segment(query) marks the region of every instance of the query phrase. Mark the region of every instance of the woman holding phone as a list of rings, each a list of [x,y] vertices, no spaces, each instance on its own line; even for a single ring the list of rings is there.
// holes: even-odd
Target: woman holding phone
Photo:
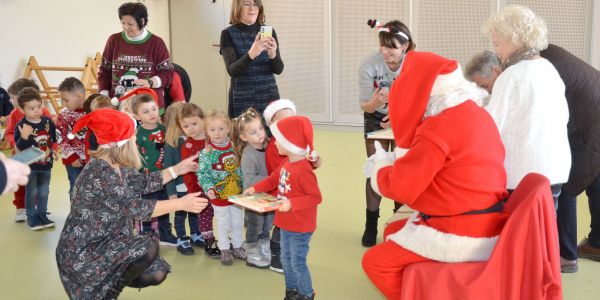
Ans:
[[[388,95],[391,85],[396,77],[400,72],[402,63],[406,53],[414,49],[415,45],[408,27],[400,21],[394,20],[378,27],[379,33],[379,49],[366,56],[361,63],[359,71],[359,104],[364,113],[364,129],[367,158],[375,153],[374,141],[379,141],[386,151],[395,149],[393,141],[385,140],[366,139],[368,133],[390,127],[388,116]],[[370,179],[366,181],[366,220],[365,229],[362,239],[363,246],[370,247],[376,245],[377,226],[381,196],[374,192],[370,183]],[[398,202],[394,202],[396,210],[401,206]]]
[[[228,113],[230,118],[234,118],[253,106],[261,115],[269,102],[280,98],[274,74],[280,75],[283,70],[284,65],[279,52],[277,35],[271,26],[263,26],[265,21],[264,8],[261,0],[233,0],[230,18],[230,26],[222,31],[220,41],[220,52],[223,57],[227,71],[231,78],[231,83],[228,100]]]

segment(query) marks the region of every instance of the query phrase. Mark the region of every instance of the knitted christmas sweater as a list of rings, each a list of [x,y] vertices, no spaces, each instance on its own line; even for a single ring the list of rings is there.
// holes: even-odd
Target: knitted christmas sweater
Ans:
[[[168,85],[172,79],[173,75],[173,66],[171,60],[170,55],[164,42],[161,38],[149,32],[142,40],[136,41],[130,40],[123,31],[111,35],[108,40],[104,50],[98,76],[99,84],[99,90],[108,90],[111,97],[115,95],[119,96],[134,88],[134,82],[138,79],[149,79],[155,76],[159,76],[161,83],[155,89],[159,97],[159,106],[164,109],[164,87]]]
[[[198,140],[188,137],[182,144],[180,150],[181,159],[185,159],[195,154],[198,157],[198,155],[205,147],[205,139]],[[203,192],[203,190],[199,183],[198,177],[196,173],[190,172],[183,175],[183,180],[189,192]],[[195,161],[198,162],[198,158]]]
[[[32,127],[33,131],[26,140],[22,138],[19,130],[15,130],[15,140],[17,149],[22,150],[35,146],[46,153],[45,157],[35,163],[30,164],[30,168],[33,170],[50,170],[53,165],[53,158],[52,151],[56,143],[56,129],[54,124],[51,119],[43,115],[38,123],[34,123],[24,118],[17,124],[17,129],[25,124],[26,124]]]
[[[241,194],[243,181],[241,171],[236,160],[232,143],[229,140],[225,146],[219,146],[209,142],[207,146],[200,152],[199,161],[199,168],[197,175],[202,189],[206,192],[213,190],[217,198],[210,201],[212,204],[218,206],[227,206],[232,204],[226,200],[229,196]]]
[[[83,109],[72,111],[65,107],[59,113],[56,124],[56,130],[57,142],[61,151],[61,157],[64,165],[70,165],[78,159],[80,159],[83,163],[86,159],[85,146],[85,138],[88,133],[75,133],[75,139],[70,139],[66,136],[71,132],[74,125],[79,119],[85,115]]]
[[[165,137],[165,126],[158,123],[156,128],[150,130],[140,126],[137,129],[136,136],[137,140],[136,141],[139,152],[144,161],[144,164],[141,170],[146,173],[162,170],[163,168]]]
[[[306,159],[294,162],[290,162],[286,159],[284,163],[280,168],[258,183],[254,187],[257,192],[268,192],[274,189],[278,190],[278,197],[283,198],[287,198],[291,203],[291,210],[287,212],[276,211],[275,214],[274,224],[278,227],[293,232],[314,232],[316,228],[317,210],[317,205],[321,203],[322,199],[321,193],[311,163]]]
[[[23,112],[19,109],[14,109],[9,115],[7,121],[6,129],[5,134],[5,138],[14,149],[15,146],[15,132],[16,126],[25,116]],[[43,116],[51,117],[51,115],[47,108],[44,107],[42,110]]]

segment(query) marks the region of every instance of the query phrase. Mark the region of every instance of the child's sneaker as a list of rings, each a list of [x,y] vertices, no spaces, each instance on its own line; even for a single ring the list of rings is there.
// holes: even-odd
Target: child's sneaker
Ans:
[[[44,225],[39,216],[36,215],[32,217],[27,219],[27,226],[30,230],[35,231],[42,230],[44,227]]]
[[[16,209],[15,218],[15,222],[23,222],[27,220],[26,211],[24,208],[18,208],[20,209]]]
[[[190,238],[188,237],[177,238],[177,251],[183,255],[188,256],[196,254],[190,243]]]
[[[234,248],[232,251],[231,249],[233,257],[242,260],[246,260],[247,257],[245,249],[242,247],[238,247],[240,248]]]
[[[170,224],[168,227],[163,228],[159,228],[159,243],[160,245],[176,247],[178,246],[178,242],[176,237],[172,234],[171,228]]]
[[[213,239],[205,241],[205,254],[210,258],[217,259],[221,257],[221,252],[218,247],[217,245],[217,241],[213,238]]]
[[[54,222],[49,219],[48,219],[46,214],[40,214],[39,217],[42,223],[44,228],[48,228],[55,227],[55,222]]]
[[[233,263],[232,250],[222,250],[221,253],[220,257],[221,259],[221,263],[226,266],[231,266]]]
[[[270,266],[269,269],[278,273],[283,273],[283,270],[279,255],[276,255],[272,253],[271,258]]]
[[[290,289],[286,288],[284,300],[295,300],[298,295],[298,290],[296,289]]]
[[[191,238],[191,244],[195,246],[200,248],[204,248],[205,246],[205,241],[201,234],[196,233],[192,233]]]

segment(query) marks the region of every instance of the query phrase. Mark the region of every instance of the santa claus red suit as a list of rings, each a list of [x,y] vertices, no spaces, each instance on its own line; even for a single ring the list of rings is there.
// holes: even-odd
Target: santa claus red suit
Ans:
[[[506,173],[503,165],[505,154],[503,145],[493,119],[479,104],[483,93],[463,78],[462,71],[457,62],[429,53],[411,51],[406,56],[402,70],[391,89],[389,99],[390,120],[396,143],[403,151],[395,151],[399,154],[377,153],[370,159],[374,165],[371,183],[375,191],[386,197],[409,206],[417,211],[410,218],[390,224],[385,232],[386,241],[366,252],[363,258],[363,267],[368,276],[382,293],[390,299],[400,299],[403,268],[409,264],[430,260],[449,262],[484,261],[488,259],[507,217],[502,208],[502,200],[506,198]]]

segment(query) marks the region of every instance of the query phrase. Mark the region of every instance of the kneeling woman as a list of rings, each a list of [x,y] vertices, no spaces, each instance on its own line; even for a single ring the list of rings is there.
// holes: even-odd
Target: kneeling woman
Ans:
[[[132,232],[133,220],[145,220],[174,211],[182,210],[198,213],[208,204],[207,200],[198,197],[199,193],[193,193],[179,199],[159,201],[142,199],[141,195],[156,191],[176,176],[195,171],[197,167],[192,157],[183,161],[171,169],[145,174],[138,173],[141,163],[135,142],[134,128],[129,115],[110,109],[102,109],[90,113],[76,123],[72,132],[76,132],[85,127],[95,132],[100,147],[90,155],[96,159],[85,166],[74,187],[70,213],[65,223],[56,251],[57,264],[62,282],[70,299],[116,299],[125,286],[140,288],[161,283],[170,271],[170,266],[158,254],[158,243],[149,235],[134,236]]]
[[[506,220],[502,200],[507,196],[504,163],[505,152],[499,133],[491,116],[480,105],[486,93],[465,80],[457,62],[429,53],[411,51],[406,55],[400,75],[396,79],[389,94],[389,114],[396,145],[405,149],[392,158],[380,148],[372,159],[375,166],[371,182],[373,189],[380,194],[395,201],[406,204],[417,211],[411,218],[390,224],[385,231],[386,241],[370,249],[363,257],[363,268],[378,289],[390,299],[399,299],[402,291],[402,278],[404,267],[413,263],[432,260],[446,262],[484,261],[488,259]]]

